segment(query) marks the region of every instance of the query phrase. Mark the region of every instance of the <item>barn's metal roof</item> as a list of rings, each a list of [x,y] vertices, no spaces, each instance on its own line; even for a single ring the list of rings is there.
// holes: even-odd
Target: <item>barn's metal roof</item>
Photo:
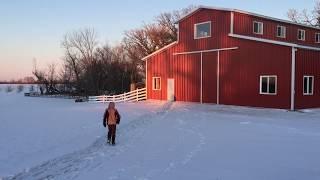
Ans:
[[[180,18],[176,23],[178,23],[182,20],[190,16],[198,11],[202,9],[206,9],[217,10],[223,11],[236,12],[244,14],[251,15],[257,17],[266,19],[280,22],[290,24],[296,25],[308,28],[317,29],[315,30],[320,30],[320,28],[304,24],[294,22],[287,20],[276,18],[259,14],[246,11],[236,9],[228,8],[213,7],[209,6],[199,6],[193,10]]]

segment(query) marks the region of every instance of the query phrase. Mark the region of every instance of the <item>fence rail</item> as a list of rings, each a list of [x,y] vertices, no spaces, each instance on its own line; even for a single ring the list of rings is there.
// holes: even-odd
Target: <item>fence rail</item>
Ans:
[[[133,102],[142,101],[147,99],[147,95],[146,88],[141,88],[143,89],[139,89],[125,93],[117,95],[111,95],[113,96],[108,95],[96,96],[89,96],[88,100],[90,101],[88,102],[104,102],[102,103],[111,102]]]

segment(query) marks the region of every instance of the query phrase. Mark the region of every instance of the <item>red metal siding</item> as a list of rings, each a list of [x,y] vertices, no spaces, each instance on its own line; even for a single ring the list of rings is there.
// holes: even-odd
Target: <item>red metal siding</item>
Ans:
[[[175,78],[175,97],[177,101],[201,102],[200,101],[200,54],[188,55],[179,55],[175,56],[172,54],[178,51],[178,47],[176,46],[163,51],[154,56],[147,60],[147,86],[148,90],[147,97],[148,99],[152,99],[167,100],[167,78]],[[152,87],[152,77],[161,77],[161,91],[153,90]]]
[[[167,50],[164,51],[154,56],[150,59],[147,62],[147,90],[148,90],[147,94],[147,98],[150,99],[167,100],[166,91],[167,66],[168,67],[166,60],[167,59],[166,56],[168,52]],[[152,84],[153,82],[152,81],[153,77],[161,77],[161,90],[153,90]]]
[[[234,33],[237,34],[255,37],[267,39],[280,41],[299,44],[303,45],[307,45],[311,46],[320,47],[320,45],[316,43],[315,42],[315,33],[320,33],[320,30],[312,29],[314,28],[309,28],[292,24],[279,22],[267,19],[257,17],[250,15],[239,13],[235,13],[234,20]],[[261,35],[253,33],[253,21],[256,21],[263,22],[264,29],[263,31],[263,35]],[[279,25],[287,26],[286,27],[286,38],[280,38],[276,36],[276,32],[278,24]],[[306,39],[305,41],[301,41],[297,39],[298,29],[302,29],[305,30],[306,34]]]
[[[291,49],[292,48],[245,40],[235,40],[235,42],[240,49],[231,51],[225,51],[220,53],[220,100],[221,104],[237,105],[261,107],[283,108],[287,109],[290,107],[291,61]],[[260,75],[277,75],[277,95],[261,95],[259,91],[260,85]]]
[[[181,101],[200,102],[200,69],[200,56],[201,55],[198,54],[194,55],[180,55],[175,57],[175,65],[172,70],[173,74],[173,78],[176,79],[175,88],[175,93],[176,99],[177,101]]]
[[[309,108],[320,107],[320,52],[316,51],[305,50],[299,49],[296,53],[296,91],[295,95],[296,99],[296,108],[300,109],[305,108]],[[314,76],[314,90],[313,95],[307,96],[303,95],[303,76],[306,75]]]
[[[209,10],[201,10],[180,22],[179,26],[180,30],[180,38],[177,44],[151,57],[147,61],[147,77],[148,99],[152,99],[167,100],[167,78],[175,78],[175,97],[177,101],[181,101],[200,102],[200,54],[184,55],[173,55],[174,53],[181,52],[232,47],[239,47],[239,49],[230,51],[220,51],[220,104],[278,108],[290,109],[291,81],[291,47],[282,46],[228,37],[230,29],[230,12]],[[319,71],[320,63],[320,56],[319,52],[304,50],[299,49],[297,53],[296,108],[311,107],[320,107],[320,75]],[[209,53],[203,53],[203,102],[208,103],[216,103],[217,99],[217,52],[211,52]],[[261,75],[277,75],[277,95],[261,95],[259,92]],[[248,17],[248,15],[235,15],[235,33],[246,35],[252,35],[252,20],[257,18]],[[194,24],[205,21],[212,21],[212,37],[204,39],[195,40],[193,36]],[[304,73],[315,76],[314,97],[309,97],[302,96],[302,77]],[[263,38],[278,40],[275,36],[275,29],[278,23],[268,20],[263,20],[265,28]],[[295,42],[296,36],[296,26],[287,24],[287,41]],[[156,91],[152,90],[152,77],[161,77],[161,91]],[[307,32],[307,42],[313,44],[314,39],[309,37],[310,33]]]

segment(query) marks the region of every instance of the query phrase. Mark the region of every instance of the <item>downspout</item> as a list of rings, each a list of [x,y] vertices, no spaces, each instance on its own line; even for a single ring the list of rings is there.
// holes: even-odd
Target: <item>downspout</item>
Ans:
[[[295,75],[296,71],[295,67],[296,61],[296,51],[298,50],[294,47],[292,47],[292,55],[291,59],[292,57],[291,64],[291,103],[290,110],[293,111],[295,110]]]
[[[217,105],[221,104],[220,103],[220,90],[219,92],[220,86],[220,51],[218,51],[217,54]]]
[[[230,33],[233,34],[234,34],[234,13],[235,12],[231,11],[231,15],[230,24]]]
[[[200,77],[200,102],[202,105],[203,101],[203,52],[201,52],[201,66],[200,64],[201,68],[201,71],[200,74],[201,72]]]

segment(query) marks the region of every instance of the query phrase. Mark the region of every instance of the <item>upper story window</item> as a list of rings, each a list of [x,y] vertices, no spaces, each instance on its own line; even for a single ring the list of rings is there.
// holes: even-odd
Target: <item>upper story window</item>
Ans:
[[[315,36],[315,43],[320,43],[320,33],[316,33]]]
[[[277,94],[277,76],[273,75],[271,76],[260,76],[260,94],[275,95]]]
[[[152,84],[152,89],[155,90],[161,90],[161,78],[159,77],[153,77],[152,80],[153,81]]]
[[[305,30],[299,29],[298,30],[298,40],[306,41],[305,40]]]
[[[277,37],[284,38],[286,37],[286,27],[284,26],[278,25],[277,28]]]
[[[306,95],[313,95],[313,90],[314,80],[314,76],[304,76],[303,79],[303,88],[304,86],[303,90],[304,88],[303,94]]]
[[[211,21],[209,21],[207,22],[199,23],[194,25],[194,39],[198,39],[211,37]]]
[[[263,23],[261,22],[254,21],[253,24],[253,32],[256,34],[261,34],[262,36],[263,32]]]

